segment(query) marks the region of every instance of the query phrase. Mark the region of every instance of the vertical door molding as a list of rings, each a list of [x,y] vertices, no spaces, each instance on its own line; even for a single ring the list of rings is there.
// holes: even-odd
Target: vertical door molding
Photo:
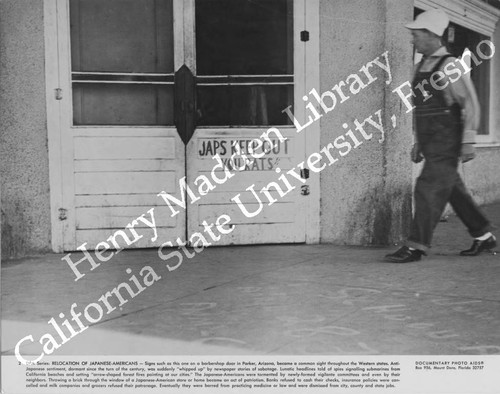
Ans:
[[[197,74],[196,65],[196,45],[195,10],[195,0],[184,0],[184,12],[183,16],[184,24],[184,63],[191,71],[195,75]]]
[[[175,46],[174,63],[174,71],[178,70],[185,64],[195,76],[196,74],[195,47],[195,11],[194,4],[195,0],[173,0],[174,12],[174,33]]]
[[[174,74],[184,63],[184,23],[184,17],[183,19],[185,3],[183,0],[173,0],[174,18]]]
[[[304,124],[305,114],[305,105],[302,98],[306,95],[309,90],[307,84],[307,68],[308,64],[307,57],[307,48],[310,43],[301,39],[302,31],[306,30],[307,8],[306,0],[294,0],[293,5],[294,21],[293,19],[294,77],[294,101],[292,109],[295,118],[299,120],[300,124]],[[307,185],[310,191],[307,195],[298,195],[296,202],[297,206],[296,213],[302,215],[301,223],[304,227],[303,232],[303,241],[307,243],[308,233],[308,217],[311,204],[316,199],[316,195],[311,191],[311,183],[313,180],[310,176],[307,180]],[[309,137],[309,129],[298,132],[294,129],[294,135],[293,139],[296,147],[295,152],[302,146],[304,150],[297,155],[292,165],[296,166],[302,161],[307,159],[308,155],[308,138],[306,138],[306,132]]]
[[[62,224],[59,220],[59,207],[62,207],[62,190],[61,167],[61,159],[60,154],[61,150],[60,135],[59,109],[60,105],[55,96],[56,92],[55,90],[59,85],[57,34],[57,3],[53,0],[44,0],[44,28],[45,52],[46,105],[49,164],[50,207],[51,209],[51,245],[54,252],[61,252],[63,241],[63,228]]]
[[[313,88],[320,92],[320,33],[319,0],[304,0],[305,14],[305,28],[309,33],[309,41],[303,43],[305,46],[304,52],[305,62],[305,88],[303,93],[308,94]],[[315,244],[320,242],[320,206],[321,192],[320,181],[321,177],[320,173],[310,173],[310,200],[306,207],[307,211],[306,216],[306,244]],[[310,154],[319,152],[321,148],[320,134],[320,119],[309,126],[302,132],[307,134],[307,138],[305,138],[306,148],[306,160]],[[305,118],[304,109],[304,105],[301,105],[302,112],[300,117]],[[316,106],[317,111],[321,113],[319,102]],[[301,102],[301,98],[296,98],[296,103]]]
[[[64,20],[60,12],[66,8],[67,0],[44,0],[44,22],[45,56],[46,100],[49,165],[50,198],[51,210],[51,244],[54,252],[63,252],[68,231],[75,231],[70,229],[71,223],[66,214],[70,209],[70,201],[66,201],[63,188],[72,187],[64,181],[63,171],[68,171],[67,165],[69,157],[66,153],[67,141],[69,137],[62,132],[62,124],[65,120],[62,109],[62,100],[70,100],[70,90],[60,77],[66,73],[61,71],[61,34],[59,30]],[[70,162],[71,169],[73,164]]]
[[[305,124],[307,119],[305,104],[302,98],[307,95],[313,88],[320,92],[320,70],[319,41],[320,37],[319,30],[319,0],[294,0],[294,24],[295,66],[294,71],[295,75],[294,116],[298,119],[300,124]],[[320,242],[320,199],[321,195],[320,180],[320,174],[311,172],[308,181],[310,194],[302,198],[301,209],[305,211],[305,244],[316,244]],[[304,156],[305,162],[312,153],[320,152],[320,121],[315,121],[297,136],[297,141],[302,141],[305,147]],[[310,33],[308,41],[301,41],[301,33],[304,29]],[[318,103],[316,107],[318,113],[323,112]]]
[[[74,193],[75,195],[74,168],[74,149],[72,123],[72,116],[73,112],[72,107],[71,66],[70,27],[69,4],[69,0],[55,0],[57,4],[57,31],[59,87],[62,93],[61,100],[58,100],[59,104],[59,129],[61,149],[61,163],[62,183],[61,188],[63,197],[62,202],[63,206],[61,208],[66,211],[65,219],[61,221],[63,229],[63,250],[74,250],[76,242],[76,229],[75,206]]]

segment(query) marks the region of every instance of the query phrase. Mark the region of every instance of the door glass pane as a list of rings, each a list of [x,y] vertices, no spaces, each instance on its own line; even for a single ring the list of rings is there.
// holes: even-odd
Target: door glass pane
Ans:
[[[293,103],[293,0],[196,0],[196,56],[198,83],[198,125],[212,126],[263,125],[278,125],[289,124],[289,118],[282,115],[282,110]],[[286,82],[277,76],[289,76]],[[228,77],[218,79],[210,76]]]
[[[70,0],[71,46],[73,92],[73,119],[75,125],[173,125],[173,76],[174,68],[173,53],[173,0]]]
[[[174,68],[173,61],[173,17],[172,0],[71,0],[70,6],[71,26],[72,70],[76,71],[148,73],[172,73]]]
[[[278,85],[276,86],[203,86],[198,88],[198,125],[203,126],[240,125],[286,125],[290,123],[289,117],[281,111],[286,107],[285,103],[293,101],[293,86],[288,86]]]
[[[147,85],[103,84],[84,83],[86,84],[73,84],[74,125],[168,125],[173,124],[173,86]]]
[[[231,75],[266,74],[293,74],[293,9],[291,0],[196,0],[196,48],[197,70],[198,75]]]

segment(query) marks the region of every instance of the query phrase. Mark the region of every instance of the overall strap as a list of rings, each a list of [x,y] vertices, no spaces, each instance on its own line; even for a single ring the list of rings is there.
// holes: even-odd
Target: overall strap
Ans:
[[[454,57],[450,54],[447,54],[442,56],[432,70],[425,73],[429,73],[431,74],[439,70],[442,65],[447,58]],[[416,73],[419,73],[421,68],[423,65],[425,58],[418,64],[416,71]]]
[[[447,54],[443,56],[442,56],[435,66],[432,70],[431,73],[433,73],[439,70],[446,59],[453,57],[451,54]]]
[[[416,114],[419,116],[433,116],[440,113],[445,113],[451,111],[445,100],[442,89],[436,88],[432,84],[425,89],[431,96],[424,99],[420,98],[414,98],[414,103],[417,105]],[[432,79],[432,75],[439,71],[445,61],[449,58],[454,56],[447,54],[439,58],[431,71],[422,72],[418,72],[414,80],[414,86],[418,86],[418,84],[427,85],[430,79]]]

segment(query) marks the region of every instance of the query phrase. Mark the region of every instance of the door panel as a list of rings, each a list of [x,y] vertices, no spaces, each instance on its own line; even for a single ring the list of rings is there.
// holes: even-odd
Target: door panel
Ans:
[[[187,175],[191,181],[202,175],[209,177],[211,169],[218,163],[212,158],[217,153],[234,176],[188,208],[188,234],[203,230],[202,221],[213,223],[221,214],[230,215],[234,230],[220,239],[218,245],[233,244],[305,242],[305,220],[304,199],[299,185],[282,198],[272,187],[270,193],[275,200],[272,205],[260,192],[261,202],[246,188],[253,185],[257,192],[272,182],[277,182],[280,175],[276,171],[285,172],[304,160],[305,152],[304,134],[297,134],[283,110],[296,102],[301,102],[302,96],[296,97],[304,88],[304,75],[297,74],[295,64],[304,60],[303,44],[299,40],[299,31],[303,29],[304,11],[303,1],[281,0],[196,0],[196,34],[197,106],[198,114],[197,129],[187,147]],[[238,154],[231,163],[230,158],[236,151],[237,144],[245,154],[249,141],[258,138],[271,127],[276,127],[287,140],[281,143],[272,132],[270,137],[276,146],[262,157],[246,165]],[[250,212],[264,205],[261,211],[253,217],[244,214],[232,198],[237,195]]]
[[[170,217],[169,211],[157,194],[164,191],[181,199],[177,186],[180,179],[185,176],[185,148],[174,126],[174,73],[176,53],[174,31],[174,5],[172,0],[70,0],[58,2],[58,14],[69,21],[69,35],[64,33],[64,23],[60,28],[60,58],[70,58],[72,63],[61,67],[62,81],[69,80],[67,90],[73,92],[63,97],[61,109],[63,113],[62,132],[71,147],[71,154],[63,165],[68,187],[64,190],[68,220],[71,224],[64,234],[64,250],[73,250],[85,241],[90,249],[153,208],[158,232],[157,241],[151,242],[152,236],[145,236],[130,247],[153,247],[185,235],[186,225],[184,216]],[[137,225],[138,231],[146,235],[153,230]]]
[[[202,140],[206,148],[207,144],[227,147],[226,152],[220,157],[234,176],[222,185],[216,185],[216,189],[212,191],[188,208],[188,234],[202,230],[201,222],[213,223],[217,217],[223,214],[229,215],[235,227],[229,235],[224,235],[218,243],[219,245],[230,244],[305,242],[305,202],[308,197],[301,195],[301,185],[294,184],[295,188],[282,198],[274,188],[270,188],[270,199],[276,201],[269,205],[270,200],[258,191],[274,182],[278,183],[284,191],[286,188],[278,179],[280,175],[275,171],[279,168],[283,174],[304,160],[304,145],[302,137],[298,137],[294,129],[288,127],[280,130],[286,139],[283,143],[271,138],[276,147],[261,159],[255,159],[254,163],[245,165],[241,158],[235,158],[234,167],[230,164],[231,148],[235,143],[242,144],[251,139],[258,138],[265,130],[236,128],[227,130],[198,129],[188,146],[188,178],[193,179],[203,174],[210,180],[210,172],[217,162],[212,159],[212,155],[200,150],[198,146]],[[237,195],[250,213],[256,212],[262,202],[262,211],[252,218],[247,217],[232,199]],[[258,200],[252,192],[246,189],[253,185],[258,196]],[[223,178],[222,171],[217,177]]]
[[[75,243],[79,245],[86,243],[86,247],[90,249],[90,245],[96,245],[109,237],[117,230],[115,229],[112,230],[108,229],[91,229],[89,230],[79,230],[76,234]],[[157,246],[150,241],[154,236],[153,230],[146,228],[138,229],[138,233],[143,236],[143,237],[130,246],[126,246],[124,242],[120,244],[125,248],[148,248]],[[177,232],[167,228],[157,229],[157,238],[163,242],[165,240],[172,240],[173,243],[177,236]]]
[[[108,229],[107,236],[99,240],[104,240],[116,230],[121,229],[153,207],[158,230],[162,232],[163,238],[158,237],[156,244],[137,242],[133,247],[158,246],[163,242],[185,236],[185,218],[181,216],[171,218],[167,209],[157,194],[164,191],[180,198],[178,187],[179,179],[184,176],[185,155],[184,146],[175,129],[154,129],[151,136],[145,129],[121,129],[123,135],[96,137],[84,136],[85,130],[78,130],[79,135],[74,137],[75,148],[74,165],[74,211],[77,239],[82,239],[82,231],[93,229]],[[93,246],[89,238],[88,243],[89,247]],[[100,129],[105,136],[106,129]]]
[[[158,159],[167,160],[175,160],[175,137],[148,136],[146,131],[141,131],[141,135],[134,137],[129,136],[126,134],[121,137],[116,136],[108,137],[75,137],[75,160],[81,161],[92,160],[100,160],[103,165],[102,160],[134,159],[147,159],[154,160]],[[113,167],[113,162],[109,162],[108,165]],[[150,143],[153,138],[156,143]]]

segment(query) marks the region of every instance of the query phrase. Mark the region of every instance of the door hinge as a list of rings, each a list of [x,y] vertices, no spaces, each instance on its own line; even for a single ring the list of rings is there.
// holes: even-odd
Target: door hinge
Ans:
[[[56,88],[55,91],[55,99],[57,100],[61,100],[63,99],[62,90],[61,88]]]
[[[306,179],[310,178],[309,177],[309,169],[305,168],[301,168],[303,169],[300,169],[300,174],[301,178]]]
[[[309,32],[306,30],[300,32],[300,37],[301,41],[305,42],[309,41]]]
[[[59,220],[62,221],[66,220],[67,218],[67,209],[61,208],[59,208]]]

